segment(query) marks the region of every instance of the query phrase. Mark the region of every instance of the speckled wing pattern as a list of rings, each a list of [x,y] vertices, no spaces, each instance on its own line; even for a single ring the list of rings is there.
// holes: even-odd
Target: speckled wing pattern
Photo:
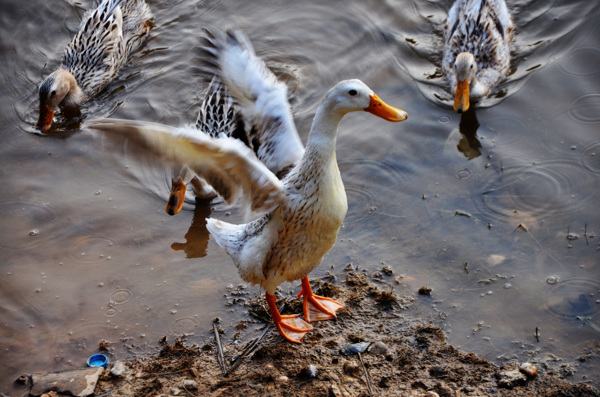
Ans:
[[[445,45],[446,51],[443,61],[443,68],[448,71],[452,69],[457,55],[461,52],[470,52],[475,57],[478,67],[477,78],[482,79],[486,69],[493,69],[498,72],[498,76],[503,76],[507,73],[510,63],[510,56],[508,44],[512,39],[513,31],[512,19],[503,0],[458,0],[450,9],[445,27]]]
[[[248,124],[252,126],[249,132],[249,139],[259,159],[275,174],[282,178],[302,157],[304,149],[296,129],[287,96],[287,87],[277,79],[260,58],[255,55],[253,48],[247,37],[238,31],[229,30],[225,33],[220,32],[213,34],[206,31],[204,41],[200,49],[206,72],[222,81],[236,101],[242,108]]]
[[[72,73],[83,91],[88,97],[93,95],[99,91],[113,78],[124,59],[125,53],[125,45],[122,32],[122,14],[118,5],[123,0],[104,0],[97,7],[86,12],[82,20],[79,31],[66,48],[63,60],[63,67]]]
[[[176,164],[186,164],[192,171],[206,180],[224,200],[232,204],[239,198],[250,203],[252,210],[270,211],[279,204],[283,196],[283,186],[281,181],[260,162],[252,151],[239,140],[227,137],[213,138],[204,134],[200,134],[193,128],[177,128],[155,123],[114,119],[91,120],[86,124],[90,129],[99,131],[116,141],[126,140],[136,145],[142,155],[146,156],[151,153],[166,161]]]

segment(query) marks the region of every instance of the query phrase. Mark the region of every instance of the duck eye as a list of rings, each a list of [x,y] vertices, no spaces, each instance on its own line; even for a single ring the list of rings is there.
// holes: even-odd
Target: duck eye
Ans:
[[[473,69],[473,66],[475,65],[471,64],[470,67],[470,69]]]
[[[353,89],[349,90],[349,95],[353,96],[357,95],[357,91]]]
[[[56,91],[54,90],[53,90],[50,95],[53,96],[57,95],[56,94]]]

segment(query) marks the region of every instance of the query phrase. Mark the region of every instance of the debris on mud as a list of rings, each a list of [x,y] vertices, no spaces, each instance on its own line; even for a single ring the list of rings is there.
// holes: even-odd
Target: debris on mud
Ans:
[[[447,343],[442,329],[406,317],[406,310],[417,297],[417,291],[405,297],[394,296],[391,285],[380,287],[369,281],[366,275],[347,269],[345,281],[339,286],[320,280],[313,282],[315,293],[334,298],[346,305],[338,314],[337,321],[316,322],[314,331],[306,335],[302,344],[284,342],[270,322],[270,315],[262,298],[251,300],[249,295],[232,292],[231,296],[247,307],[251,317],[267,322],[260,330],[261,336],[243,343],[244,334],[250,326],[234,326],[234,335],[225,334],[216,321],[214,329],[221,336],[202,346],[186,345],[185,338],[177,338],[172,345],[161,339],[162,348],[157,355],[119,364],[118,370],[111,370],[117,363],[110,364],[99,378],[93,395],[100,396],[320,396],[510,396],[595,396],[597,392],[589,386],[568,384],[543,365],[530,363],[526,365],[512,362],[499,367],[470,353],[461,352]],[[282,313],[301,312],[301,299],[282,298]],[[102,342],[101,349],[110,349],[109,343]],[[219,349],[222,355],[219,363]]]

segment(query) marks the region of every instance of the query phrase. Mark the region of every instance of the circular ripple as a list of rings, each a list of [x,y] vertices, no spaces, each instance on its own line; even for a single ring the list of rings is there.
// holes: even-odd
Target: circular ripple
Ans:
[[[581,96],[575,99],[571,104],[569,110],[569,114],[577,121],[584,123],[596,123],[600,122],[600,93],[594,93]]]
[[[600,48],[594,47],[582,47],[573,51],[565,57],[563,59],[560,64],[560,69],[564,72],[573,76],[590,77],[600,74],[600,69],[596,66],[600,64]]]
[[[116,240],[111,236],[104,234],[93,234],[89,235],[81,235],[71,240],[68,249],[69,258],[75,263],[85,265],[96,264],[106,260],[110,260],[116,244]]]
[[[600,315],[600,304],[596,303],[600,296],[600,280],[595,280],[587,278],[572,278],[568,279],[560,279],[557,283],[548,286],[546,294],[544,306],[546,311],[557,317],[564,319],[573,320],[578,316],[590,316],[594,318]]]
[[[130,301],[133,296],[133,292],[131,290],[127,289],[120,288],[112,292],[109,297],[109,302],[110,302],[115,305],[121,305],[126,303]]]
[[[199,327],[199,323],[197,319],[193,317],[183,317],[176,319],[173,323],[170,328],[170,332],[174,335],[179,335],[192,333],[196,331]]]
[[[507,150],[510,150],[510,145],[516,145],[527,137],[523,132],[528,130],[527,122],[519,116],[513,115],[515,116],[499,116],[493,117],[480,121],[479,134],[486,136],[490,139],[496,139],[501,140],[503,146],[507,146]]]
[[[557,161],[540,162],[530,165],[509,166],[504,168],[502,173],[486,173],[485,176],[492,179],[482,182],[482,191],[480,203],[484,206],[482,212],[490,212],[498,221],[513,215],[515,210],[532,215],[539,220],[549,216],[570,213],[588,206],[594,195],[585,193],[596,183],[591,174],[581,172],[581,167],[579,163],[572,161]]]
[[[581,163],[584,167],[593,173],[600,174],[600,142],[589,146],[583,150],[583,157]]]
[[[409,173],[408,169],[400,169],[399,162],[395,162],[393,158],[389,157],[384,159],[365,159],[350,161],[344,161],[340,162],[340,168],[345,181],[345,187],[349,208],[348,213],[344,221],[345,225],[359,225],[366,221],[371,215],[377,211],[377,207],[388,202],[386,195],[392,194],[405,184],[408,179]]]
[[[473,176],[473,172],[471,169],[467,168],[466,168],[456,172],[456,178],[462,180],[468,179],[472,177]]]
[[[0,249],[15,250],[35,248],[53,237],[50,227],[51,222],[55,220],[57,212],[51,205],[47,203],[25,200],[7,200],[0,203],[0,218],[4,225],[11,225],[7,227],[0,228]]]

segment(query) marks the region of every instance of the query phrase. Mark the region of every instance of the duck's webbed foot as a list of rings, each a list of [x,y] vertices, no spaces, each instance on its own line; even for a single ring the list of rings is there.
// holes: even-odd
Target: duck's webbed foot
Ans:
[[[276,300],[275,296],[267,293],[266,297],[271,313],[274,322],[281,336],[283,336],[288,341],[296,343],[301,343],[301,340],[306,333],[312,331],[313,327],[308,323],[299,317],[299,315],[281,315],[276,306]]]
[[[303,296],[303,311],[306,321],[317,321],[335,319],[336,317],[336,311],[344,306],[344,305],[330,298],[320,296],[313,294],[307,275],[302,280],[302,289],[298,296],[298,297]]]

